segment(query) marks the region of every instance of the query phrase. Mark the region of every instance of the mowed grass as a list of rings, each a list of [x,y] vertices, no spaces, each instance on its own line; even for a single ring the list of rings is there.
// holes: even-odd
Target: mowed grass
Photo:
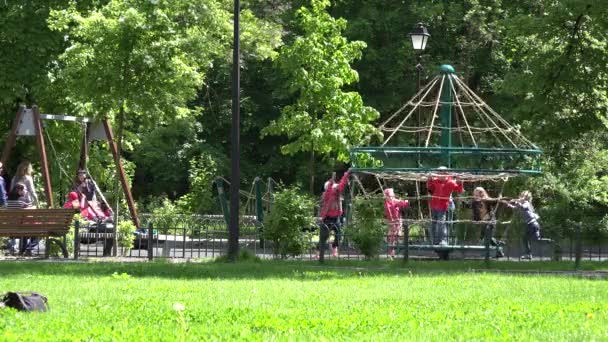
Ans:
[[[411,262],[406,268],[399,262],[336,262],[321,266],[312,262],[272,262],[176,264],[162,263],[80,263],[0,262],[0,292],[32,290],[46,294],[52,311],[45,313],[22,313],[6,309],[0,309],[0,341],[112,341],[281,340],[386,340],[391,341],[414,340],[554,340],[608,340],[608,281],[585,279],[573,276],[521,275],[493,273],[471,270],[485,268],[482,262]],[[572,265],[561,263],[494,263],[493,269],[570,269]],[[583,264],[586,269],[608,269],[607,263]]]

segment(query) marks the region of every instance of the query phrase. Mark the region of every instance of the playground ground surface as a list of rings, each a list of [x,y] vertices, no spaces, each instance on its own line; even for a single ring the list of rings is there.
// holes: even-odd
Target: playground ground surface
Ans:
[[[76,340],[113,341],[140,340],[161,341],[220,340],[489,340],[608,340],[608,262],[582,262],[580,272],[573,272],[573,262],[503,262],[487,265],[478,261],[413,261],[405,265],[400,261],[330,261],[323,265],[308,261],[253,261],[230,263],[209,261],[174,263],[161,260],[153,263],[82,262],[0,261],[0,291],[36,291],[48,296],[51,310],[45,313],[23,313],[8,309],[0,309],[0,340],[72,341]]]

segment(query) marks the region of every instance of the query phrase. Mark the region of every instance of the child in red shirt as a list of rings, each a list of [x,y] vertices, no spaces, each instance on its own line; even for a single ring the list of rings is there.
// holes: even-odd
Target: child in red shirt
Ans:
[[[324,186],[324,192],[322,196],[320,215],[322,222],[320,229],[319,244],[319,254],[318,258],[323,262],[324,249],[331,230],[335,231],[335,238],[332,244],[332,256],[337,257],[338,255],[338,247],[341,236],[341,225],[340,218],[343,212],[341,195],[348,182],[349,173],[347,170],[337,184],[332,178],[326,182]]]
[[[428,179],[427,184],[428,191],[431,195],[431,204],[430,202],[432,220],[430,229],[433,244],[436,245],[448,246],[447,240],[448,236],[446,218],[446,216],[452,192],[462,193],[464,190],[462,183],[457,182],[446,174],[441,174],[437,177],[432,177]],[[441,167],[438,169],[446,169],[445,167]]]
[[[401,231],[401,224],[400,209],[404,209],[409,206],[409,202],[406,200],[401,200],[395,197],[394,191],[391,187],[384,190],[385,199],[384,204],[385,212],[385,216],[388,221],[389,229],[388,234],[389,254],[390,258],[395,256],[395,244],[397,243],[400,231]]]

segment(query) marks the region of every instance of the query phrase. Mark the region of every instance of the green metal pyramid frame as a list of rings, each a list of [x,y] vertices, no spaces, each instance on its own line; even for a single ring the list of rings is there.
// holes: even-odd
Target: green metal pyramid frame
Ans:
[[[520,133],[519,128],[511,125],[492,109],[457,76],[453,67],[449,65],[441,65],[440,74],[434,78],[401,108],[380,125],[379,129],[384,133],[386,138],[381,146],[368,146],[351,148],[350,154],[353,165],[352,171],[400,174],[402,178],[420,179],[421,175],[439,170],[472,178],[501,178],[525,174],[532,175],[541,173],[540,156],[544,152]]]

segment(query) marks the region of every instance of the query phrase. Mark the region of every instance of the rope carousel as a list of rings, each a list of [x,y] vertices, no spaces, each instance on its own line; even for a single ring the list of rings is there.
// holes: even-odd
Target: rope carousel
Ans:
[[[405,239],[405,257],[409,257],[409,250],[432,250],[445,260],[453,250],[467,251],[472,250],[486,251],[486,259],[490,256],[490,245],[495,245],[494,233],[498,224],[504,226],[503,237],[507,232],[511,222],[496,220],[496,214],[500,201],[508,200],[502,193],[507,182],[512,177],[537,175],[541,173],[540,160],[543,151],[521,134],[518,126],[510,124],[480,98],[457,76],[453,67],[449,65],[441,65],[439,74],[419,90],[415,96],[408,101],[380,125],[379,129],[383,132],[385,139],[380,146],[364,146],[352,148],[350,152],[354,182],[354,195],[366,198],[382,198],[387,188],[392,188],[410,202],[405,217],[400,217]],[[430,183],[437,179],[451,179],[464,186],[464,194],[441,198],[430,189]],[[486,209],[482,216],[469,218],[465,215],[458,215],[466,205],[470,207],[480,196],[484,197],[483,202]],[[449,202],[447,214],[444,219],[434,219],[430,201]],[[429,228],[439,223],[449,228],[448,238],[439,242],[433,238],[433,229]],[[483,240],[469,231],[482,229]],[[495,256],[501,256],[500,243],[496,243]],[[496,195],[490,197],[485,188]],[[480,188],[485,194],[477,194]]]

